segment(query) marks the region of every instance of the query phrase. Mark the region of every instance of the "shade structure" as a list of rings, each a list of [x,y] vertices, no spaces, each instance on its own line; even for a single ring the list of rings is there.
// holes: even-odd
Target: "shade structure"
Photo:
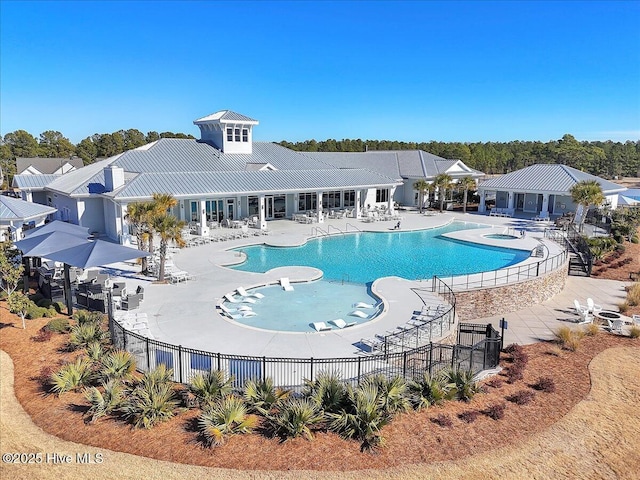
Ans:
[[[141,257],[150,256],[150,253],[139,250],[100,240],[91,240],[77,245],[51,252],[46,257],[52,260],[62,262],[69,265],[82,268],[89,268],[128,260]]]
[[[13,244],[22,252],[24,257],[44,257],[49,258],[48,255],[53,252],[78,246],[89,242],[86,236],[84,237],[59,231],[51,231],[38,235],[30,236]]]
[[[57,220],[56,220],[24,233],[25,237],[29,238],[42,235],[53,232],[61,232],[82,237],[86,240],[89,236],[89,228]],[[63,246],[60,248],[67,248]]]

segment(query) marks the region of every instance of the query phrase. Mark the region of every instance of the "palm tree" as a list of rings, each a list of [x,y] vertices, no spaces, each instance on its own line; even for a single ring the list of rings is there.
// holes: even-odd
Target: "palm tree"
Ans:
[[[150,203],[150,208],[148,225],[149,233],[149,252],[153,253],[154,249],[153,245],[154,241],[154,236],[157,231],[154,227],[156,217],[163,217],[169,213],[170,209],[177,205],[177,201],[171,194],[161,193],[153,193],[151,202]]]
[[[464,194],[463,195],[463,213],[466,213],[468,196],[468,192],[475,190],[476,184],[475,180],[469,176],[465,176],[458,180],[458,187],[463,190]]]
[[[582,213],[578,219],[579,228],[581,229],[590,205],[601,205],[605,201],[605,197],[599,183],[595,180],[583,180],[571,187],[570,192],[573,202],[577,204],[576,217],[580,206],[583,207]]]
[[[421,214],[423,210],[424,200],[424,195],[428,192],[430,188],[430,184],[424,179],[420,179],[413,183],[413,188],[418,191],[419,195],[419,210]]]
[[[132,225],[136,237],[139,250],[148,251],[148,246],[151,235],[150,236],[149,224],[151,213],[153,210],[153,204],[150,202],[132,202],[127,207],[127,213],[124,218]],[[148,273],[148,264],[147,257],[142,257],[142,273]]]
[[[453,179],[451,176],[445,173],[443,173],[436,176],[432,184],[438,189],[438,195],[440,203],[440,212],[443,212],[443,207],[446,191],[451,188],[451,186]]]
[[[156,232],[160,237],[160,262],[158,276],[158,281],[163,283],[164,277],[167,249],[170,242],[174,242],[180,247],[184,246],[184,241],[182,237],[182,228],[186,225],[184,221],[178,220],[175,216],[165,213],[162,215],[155,215],[151,222],[152,231]]]

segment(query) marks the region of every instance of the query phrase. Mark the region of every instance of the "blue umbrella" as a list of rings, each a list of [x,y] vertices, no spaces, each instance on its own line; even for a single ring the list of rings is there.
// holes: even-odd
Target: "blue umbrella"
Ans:
[[[152,255],[150,253],[116,244],[100,240],[94,240],[92,241],[86,241],[77,245],[51,252],[47,256],[47,258],[80,268],[89,268]]]
[[[57,220],[55,220],[40,227],[24,232],[25,237],[29,238],[53,232],[61,232],[86,238],[89,238],[89,228]]]
[[[24,257],[42,257],[49,258],[47,254],[63,249],[75,247],[82,244],[88,243],[88,238],[59,231],[50,231],[41,234],[30,236],[13,244],[21,251]]]

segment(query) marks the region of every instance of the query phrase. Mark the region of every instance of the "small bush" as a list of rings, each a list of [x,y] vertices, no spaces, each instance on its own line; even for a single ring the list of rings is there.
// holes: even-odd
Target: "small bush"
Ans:
[[[472,423],[478,418],[479,414],[479,412],[474,410],[468,410],[459,414],[458,417],[460,420],[466,423]]]
[[[633,235],[631,238],[631,243],[637,244],[640,243],[640,239],[637,235]]]
[[[61,394],[70,391],[76,391],[85,386],[90,384],[94,377],[91,362],[86,356],[77,357],[76,362],[65,365],[57,372],[52,374],[50,378],[51,390],[57,394]]]
[[[556,388],[554,379],[551,377],[545,376],[539,378],[536,383],[530,386],[536,390],[542,391],[548,393],[554,393]]]
[[[33,302],[39,307],[48,308],[52,305],[52,301],[51,300],[46,298],[43,298],[38,301],[39,302]]]
[[[506,403],[496,403],[489,406],[482,412],[487,416],[495,420],[503,419],[506,407]]]
[[[563,356],[563,352],[562,348],[558,345],[557,344],[555,345],[551,345],[547,351],[547,354],[550,355],[557,357],[561,357]]]
[[[451,428],[453,425],[453,421],[448,415],[440,413],[442,414],[439,414],[435,417],[431,418],[431,422],[432,422],[438,425],[443,428]]]
[[[34,294],[29,296],[29,299],[36,304],[41,300],[45,298],[44,297],[41,293],[38,292]]]
[[[529,403],[533,400],[535,396],[534,392],[527,390],[521,390],[506,397],[507,400],[518,405],[524,405]]]
[[[584,332],[585,336],[595,336],[600,332],[600,328],[595,324],[591,323],[585,327]]]
[[[521,364],[525,367],[528,362],[529,358],[527,353],[523,350],[518,350],[520,351],[515,352],[512,354],[513,362],[517,364]]]
[[[38,307],[35,303],[31,302],[31,303],[27,309],[27,313],[26,318],[30,319],[34,319],[41,318],[45,315],[46,309],[42,307]]]
[[[636,325],[634,325],[630,327],[629,331],[629,335],[630,337],[635,339],[640,337],[640,327]]]
[[[523,379],[524,370],[524,366],[521,364],[515,364],[508,368],[507,377],[507,383],[511,384]]]
[[[45,364],[40,370],[38,374],[35,379],[47,392],[50,388],[51,382],[51,378],[55,371],[51,366]]]
[[[60,302],[54,302],[52,305],[57,312],[58,313],[62,313],[62,311],[66,309],[66,305],[64,303]]]
[[[592,277],[596,277],[600,276],[601,272],[601,269],[600,271],[596,270],[592,271],[591,275]]]
[[[620,313],[624,314],[625,313],[629,310],[630,306],[628,302],[626,301],[623,302],[618,304],[618,308]]]
[[[627,293],[627,297],[626,302],[631,306],[635,306],[640,305],[640,284],[634,283],[629,289]]]
[[[568,327],[564,326],[557,329],[554,333],[557,340],[560,344],[563,349],[571,351],[576,351],[580,343],[585,333],[581,330],[573,330]]]
[[[523,351],[523,347],[519,344],[513,343],[504,348],[504,352],[508,354],[512,354],[515,352],[521,352]]]
[[[499,378],[495,377],[486,382],[485,385],[486,385],[493,388],[501,388],[503,385],[503,380]]]
[[[44,342],[48,341],[52,338],[53,332],[49,331],[45,326],[39,330],[37,334],[31,337],[31,340],[35,342]]]
[[[68,319],[63,317],[58,317],[48,322],[45,328],[50,331],[56,333],[68,333],[70,329],[70,325]]]
[[[247,408],[242,399],[233,395],[227,395],[218,399],[204,410],[198,418],[199,429],[206,442],[209,446],[218,446],[224,444],[228,437],[238,434],[250,433],[256,427],[258,423],[257,417],[248,413]]]

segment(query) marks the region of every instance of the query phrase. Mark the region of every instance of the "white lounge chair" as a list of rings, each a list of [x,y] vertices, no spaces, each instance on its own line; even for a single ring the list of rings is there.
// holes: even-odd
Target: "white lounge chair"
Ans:
[[[293,286],[290,285],[290,282],[288,277],[284,277],[280,279],[280,283],[281,285],[285,291],[292,291],[294,290]]]
[[[236,290],[240,296],[245,297],[254,297],[258,299],[264,298],[264,294],[257,292],[250,293],[246,291],[243,287],[238,287]]]
[[[349,315],[354,316],[361,318],[369,318],[369,315],[359,310],[355,310],[350,313],[349,314]]]
[[[635,314],[632,316],[632,320],[634,325],[639,325],[640,327],[640,315]]]
[[[374,308],[375,306],[376,305],[366,303],[364,302],[358,302],[352,305],[353,308]]]
[[[348,323],[346,322],[342,319],[335,319],[337,320],[332,320],[328,322],[333,325],[340,329],[342,329],[356,325],[357,322],[353,321]]]
[[[578,315],[581,317],[581,321],[578,323],[582,324],[587,323],[591,323],[593,319],[593,317],[589,312],[588,307],[582,305],[577,301],[579,300],[574,300],[574,306]]]
[[[224,297],[227,300],[231,303],[255,303],[256,301],[254,298],[246,297],[237,298],[232,295],[234,294],[225,294]]]
[[[623,328],[624,322],[621,320],[607,320],[608,322],[608,326],[610,331],[619,334],[623,334]]]
[[[331,330],[331,327],[326,325],[324,322],[314,322],[310,324],[315,330],[319,332],[323,331],[327,331]]]
[[[594,303],[594,300],[591,298],[587,298],[587,308],[589,313],[597,313],[603,310],[602,306]]]
[[[238,307],[239,308],[231,309],[227,307],[223,304],[222,304],[218,307],[226,313],[232,314],[237,313],[252,311],[252,308],[248,306],[243,305]]]

